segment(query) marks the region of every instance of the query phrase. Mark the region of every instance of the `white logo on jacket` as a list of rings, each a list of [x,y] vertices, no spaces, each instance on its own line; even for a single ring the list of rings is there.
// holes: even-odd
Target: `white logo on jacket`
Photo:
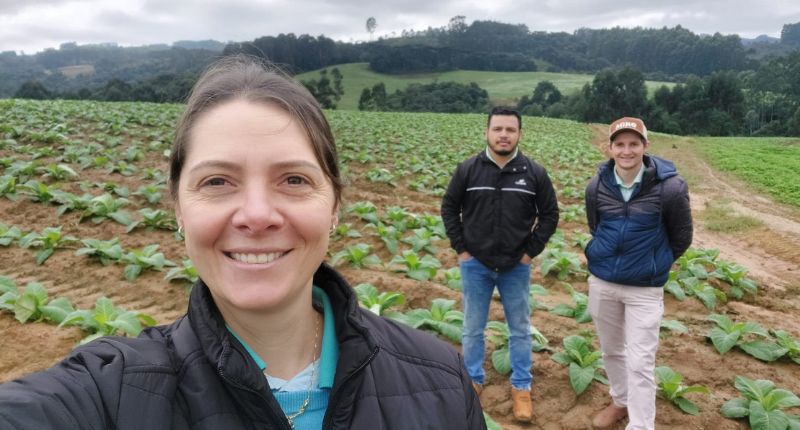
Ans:
[[[520,185],[525,186],[526,184],[524,177],[523,179],[520,179],[515,182],[516,185]]]

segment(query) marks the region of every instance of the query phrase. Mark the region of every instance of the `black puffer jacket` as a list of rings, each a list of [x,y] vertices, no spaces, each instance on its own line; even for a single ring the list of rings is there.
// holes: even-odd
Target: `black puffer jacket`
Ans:
[[[0,429],[227,429],[290,429],[289,424],[268,387],[264,376],[242,346],[228,331],[205,285],[201,282],[194,286],[187,315],[170,325],[148,329],[138,339],[104,338],[77,349],[66,359],[52,368],[0,386]],[[426,334],[388,321],[360,308],[351,289],[335,271],[323,264],[315,275],[314,283],[326,291],[333,305],[340,355],[323,429],[486,429],[482,413],[459,354],[450,347]]]
[[[541,253],[550,237],[555,232],[559,217],[558,204],[552,183],[545,169],[523,155],[521,151],[501,169],[483,151],[459,164],[443,198],[441,213],[451,245],[459,253],[467,251],[484,265],[498,272],[513,268],[525,253],[532,258]]]

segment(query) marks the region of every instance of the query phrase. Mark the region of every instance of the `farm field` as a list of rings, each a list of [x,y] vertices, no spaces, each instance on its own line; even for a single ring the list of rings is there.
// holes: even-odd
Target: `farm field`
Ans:
[[[385,84],[387,93],[392,93],[396,90],[403,89],[414,82],[423,84],[452,81],[464,84],[475,82],[489,93],[491,101],[511,103],[526,95],[530,96],[539,81],[547,80],[551,82],[565,95],[578,91],[584,84],[592,82],[594,75],[588,74],[537,72],[458,71],[435,73],[404,75],[390,75],[376,73],[370,70],[367,63],[350,63],[336,66],[344,76],[342,82],[344,94],[337,108],[344,110],[357,110],[359,97],[364,88],[371,88],[380,82]],[[676,84],[669,82],[645,81],[650,95],[657,89],[664,84],[671,88]],[[318,79],[320,71],[316,70],[297,75],[298,80]]]
[[[149,317],[161,325],[184,314],[192,269],[176,231],[166,187],[167,152],[180,106],[132,103],[0,100],[0,275],[8,278],[0,281],[0,382],[53,365],[81,340],[96,333],[133,331]],[[734,386],[735,376],[773,381],[778,387],[800,395],[800,349],[774,347],[782,336],[800,341],[800,208],[778,203],[755,187],[748,177],[720,170],[706,160],[700,139],[655,134],[653,152],[674,160],[689,182],[696,225],[694,251],[679,261],[665,299],[665,328],[657,362],[683,375],[683,384],[706,386],[710,394],[696,393],[687,396],[699,409],[698,415],[687,415],[667,400],[657,400],[658,429],[745,429],[748,421],[724,418],[719,410],[726,401],[743,396]],[[339,145],[341,165],[348,180],[339,226],[332,241],[329,259],[363,295],[362,303],[375,311],[432,332],[459,348],[459,278],[455,253],[449,248],[438,213],[440,198],[457,163],[484,148],[485,116],[333,111],[327,113]],[[607,386],[592,380],[578,395],[562,359],[565,339],[583,336],[592,350],[597,350],[593,324],[585,318],[585,263],[580,246],[588,239],[583,206],[583,188],[601,159],[606,127],[553,119],[525,117],[522,151],[546,166],[555,184],[561,209],[559,231],[543,254],[535,260],[532,325],[540,332],[534,354],[534,423],[523,426],[513,421],[504,360],[502,310],[499,301],[491,305],[492,339],[487,344],[487,382],[481,400],[484,409],[503,429],[589,429],[592,414],[608,403]],[[27,288],[45,306],[40,312],[16,312],[12,303],[32,281],[42,285]],[[726,217],[752,217],[760,223],[723,230],[708,228],[709,221],[723,216],[711,210],[721,207]],[[751,322],[740,339],[719,334],[726,326],[724,318],[711,314],[723,315],[735,323]],[[401,294],[403,299],[379,298],[366,283],[380,292]],[[754,144],[769,152],[772,141],[757,139]]]
[[[696,139],[696,143],[701,152],[707,155],[713,167],[724,172],[730,172],[752,184],[763,193],[781,202],[787,203],[796,207],[800,207],[800,183],[796,177],[797,172],[800,167],[800,140],[789,138],[759,138],[755,139],[738,137],[732,138],[706,137]]]

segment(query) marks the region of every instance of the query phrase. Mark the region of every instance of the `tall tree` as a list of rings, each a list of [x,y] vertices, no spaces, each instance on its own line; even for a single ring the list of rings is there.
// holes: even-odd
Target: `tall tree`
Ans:
[[[781,34],[781,43],[784,44],[800,45],[800,22],[796,23],[790,24],[785,24],[782,29]]]
[[[366,29],[370,35],[370,40],[374,39],[373,38],[373,34],[377,26],[377,23],[375,18],[373,17],[369,17],[366,22]]]

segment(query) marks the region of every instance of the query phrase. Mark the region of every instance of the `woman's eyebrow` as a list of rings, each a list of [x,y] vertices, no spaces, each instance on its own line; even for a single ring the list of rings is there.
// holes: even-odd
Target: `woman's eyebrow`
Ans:
[[[322,171],[319,165],[306,160],[291,160],[287,161],[279,162],[272,166],[282,169],[300,168],[301,167],[310,168],[315,170]]]
[[[190,168],[188,172],[193,172],[204,169],[209,168],[238,171],[241,170],[241,166],[237,163],[221,160],[207,160],[198,163]],[[274,163],[276,164],[270,165],[275,168],[282,169],[301,168],[299,167],[310,168],[319,171],[323,170],[317,164],[306,160],[290,160]]]
[[[220,160],[205,160],[193,166],[189,170],[189,172],[193,172],[204,169],[209,168],[221,169],[226,170],[240,170],[240,166],[236,163]]]

